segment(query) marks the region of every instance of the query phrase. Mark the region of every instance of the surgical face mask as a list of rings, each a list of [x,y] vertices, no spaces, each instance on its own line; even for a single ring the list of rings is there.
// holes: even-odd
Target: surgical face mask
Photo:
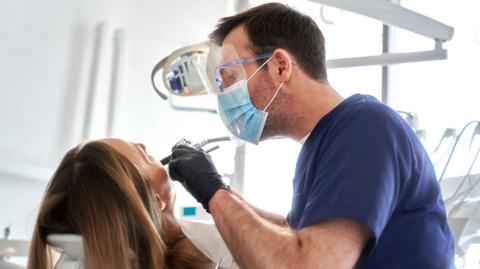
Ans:
[[[266,111],[272,103],[283,85],[283,81],[267,105],[263,110],[258,110],[251,102],[248,89],[248,82],[271,58],[271,57],[266,61],[247,79],[242,79],[224,89],[224,93],[218,95],[218,108],[219,114],[223,122],[231,134],[245,141],[255,144],[259,143],[267,118],[268,114]]]

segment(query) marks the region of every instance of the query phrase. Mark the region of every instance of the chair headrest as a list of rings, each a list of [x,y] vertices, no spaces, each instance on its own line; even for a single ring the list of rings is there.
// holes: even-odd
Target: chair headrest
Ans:
[[[69,256],[74,259],[79,260],[84,260],[85,258],[83,243],[82,237],[77,234],[49,234],[47,237],[48,244],[61,253]]]

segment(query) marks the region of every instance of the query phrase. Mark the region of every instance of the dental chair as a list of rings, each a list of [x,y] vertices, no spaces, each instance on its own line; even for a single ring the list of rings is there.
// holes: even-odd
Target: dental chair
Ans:
[[[83,247],[83,243],[82,239],[80,235],[72,234],[49,234],[47,237],[48,244],[61,254],[61,255],[55,266],[55,269],[85,269],[85,256]]]
[[[84,252],[83,243],[81,236],[76,234],[49,234],[47,237],[47,243],[59,253],[62,254],[61,255],[54,268],[55,269],[85,269],[85,256]],[[216,265],[214,269],[218,269],[222,259],[220,259]]]

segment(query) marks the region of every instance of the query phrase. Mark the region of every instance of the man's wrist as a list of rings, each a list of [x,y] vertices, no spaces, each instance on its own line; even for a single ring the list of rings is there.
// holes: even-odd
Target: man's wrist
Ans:
[[[228,185],[227,184],[225,188],[219,188],[212,196],[208,203],[210,213],[217,211],[218,207],[219,204],[228,196],[234,195],[233,194],[233,193]]]

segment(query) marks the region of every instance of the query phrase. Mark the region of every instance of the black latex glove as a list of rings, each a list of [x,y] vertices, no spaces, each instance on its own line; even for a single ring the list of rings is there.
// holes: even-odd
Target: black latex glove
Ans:
[[[189,193],[209,212],[208,203],[215,192],[220,189],[225,189],[230,190],[230,187],[223,182],[221,177],[218,173],[212,161],[210,156],[201,150],[185,144],[173,146],[172,151],[171,159],[169,163],[169,174],[172,179],[180,182]]]

